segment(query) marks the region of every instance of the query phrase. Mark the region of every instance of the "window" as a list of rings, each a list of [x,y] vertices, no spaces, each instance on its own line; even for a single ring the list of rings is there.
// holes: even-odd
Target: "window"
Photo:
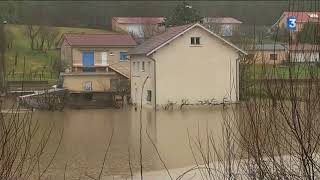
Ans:
[[[101,64],[103,65],[107,65],[107,52],[101,52],[101,61],[102,59]]]
[[[141,71],[140,70],[140,62],[137,62],[137,72]]]
[[[145,63],[146,62],[142,61],[142,71],[145,71]]]
[[[200,45],[200,37],[191,37],[191,45]]]
[[[137,63],[133,62],[132,69],[135,74],[136,71],[136,64]]]
[[[270,54],[270,60],[277,60],[277,54]]]
[[[92,91],[92,82],[90,81],[85,81],[84,83],[84,87],[83,87],[85,91]]]
[[[200,43],[200,37],[196,37],[196,44],[199,45]]]
[[[127,52],[120,52],[120,61],[124,61],[127,60],[128,56]]]
[[[147,101],[150,102],[151,102],[151,98],[152,92],[151,90],[147,90]]]

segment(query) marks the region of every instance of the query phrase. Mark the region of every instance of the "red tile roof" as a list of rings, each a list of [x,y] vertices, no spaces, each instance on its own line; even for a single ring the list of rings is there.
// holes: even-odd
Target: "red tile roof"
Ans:
[[[206,23],[210,23],[225,24],[241,24],[242,22],[232,17],[205,17],[204,19],[203,17],[203,22]]]
[[[130,50],[129,49],[129,54],[135,55],[136,54],[144,54],[148,55],[148,54],[153,52],[159,48],[175,39],[177,37],[178,37],[186,31],[192,28],[197,26],[202,28],[206,30],[214,36],[220,40],[231,46],[241,52],[245,54],[247,53],[245,52],[226,40],[215,34],[201,25],[197,23],[192,23],[194,24],[190,24],[179,26],[167,28],[166,31],[149,39],[143,43],[134,48]]]
[[[134,46],[137,44],[136,43],[133,38],[129,35],[125,34],[88,34],[72,33],[68,33],[63,35],[68,44],[75,46]]]
[[[158,24],[163,22],[164,21],[164,17],[113,17],[114,20],[121,24]]]
[[[297,17],[297,21],[295,22],[300,23],[304,23],[309,21],[310,22],[319,22],[320,16],[320,12],[284,12],[283,14],[286,16],[295,16]]]

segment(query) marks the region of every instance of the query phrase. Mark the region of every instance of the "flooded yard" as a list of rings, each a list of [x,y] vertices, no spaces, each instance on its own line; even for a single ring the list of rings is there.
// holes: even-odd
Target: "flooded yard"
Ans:
[[[63,112],[50,112],[44,111],[34,112],[34,119],[39,121],[41,133],[53,126],[53,133],[50,141],[47,147],[48,152],[42,159],[43,163],[48,162],[58,144],[61,132],[63,131],[61,144],[52,165],[49,169],[47,174],[49,179],[63,179],[65,171],[67,179],[88,179],[87,175],[96,177],[99,173],[112,131],[114,131],[110,148],[108,152],[105,167],[103,172],[103,176],[118,175],[126,177],[130,175],[129,158],[133,173],[139,172],[140,168],[139,143],[140,145],[140,125],[139,112],[129,108],[117,110],[113,109],[87,110],[66,110]],[[143,168],[144,172],[165,169],[152,143],[157,147],[161,157],[168,168],[177,168],[189,166],[195,164],[191,149],[191,147],[195,148],[193,140],[204,140],[207,132],[211,132],[217,143],[221,140],[221,122],[223,121],[222,114],[223,110],[221,106],[217,106],[205,109],[199,109],[176,111],[162,111],[142,110],[142,154]]]

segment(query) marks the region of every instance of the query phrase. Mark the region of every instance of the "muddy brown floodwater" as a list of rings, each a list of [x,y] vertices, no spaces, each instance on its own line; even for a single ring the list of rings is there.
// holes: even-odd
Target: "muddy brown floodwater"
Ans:
[[[113,128],[114,133],[110,149],[107,156],[107,161],[103,172],[103,176],[117,175],[124,176],[130,175],[129,160],[129,148],[130,150],[130,160],[134,174],[140,171],[139,158],[140,127],[139,112],[129,108],[119,110],[111,109],[89,110],[66,110],[63,112],[50,112],[44,111],[34,112],[34,119],[40,120],[40,132],[53,127],[53,134],[47,146],[48,154],[43,157],[43,162],[49,161],[50,157],[58,143],[60,132],[64,131],[61,145],[53,162],[47,173],[47,179],[63,179],[64,169],[67,162],[66,179],[88,179],[85,174],[96,177],[99,173],[102,162],[111,133]],[[159,170],[164,168],[150,140],[146,134],[146,130],[149,133],[150,137],[157,147],[163,160],[168,168],[177,168],[189,166],[195,164],[189,143],[188,132],[191,137],[200,137],[203,141],[207,131],[211,131],[216,141],[220,141],[221,137],[222,107],[218,106],[206,109],[199,109],[176,111],[162,111],[142,110],[142,140],[143,170],[148,171]]]

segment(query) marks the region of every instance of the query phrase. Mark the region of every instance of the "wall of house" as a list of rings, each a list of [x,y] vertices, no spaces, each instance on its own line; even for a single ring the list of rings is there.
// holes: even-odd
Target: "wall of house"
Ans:
[[[71,46],[66,42],[68,41],[64,40],[61,45],[60,57],[61,57],[62,62],[63,62],[68,65],[71,65],[72,63],[72,51]]]
[[[84,87],[85,83],[87,82],[91,82],[92,84],[92,91],[90,92],[105,92],[110,90],[110,81],[113,77],[114,79],[114,75],[70,75],[66,75],[65,74],[64,79],[63,87],[66,88],[71,91],[76,92],[85,92]]]
[[[169,102],[174,102],[180,104],[183,99],[187,99],[190,103],[194,104],[199,103],[199,100],[209,100],[213,98],[220,102],[225,98],[231,101],[236,101],[238,96],[238,79],[237,75],[238,69],[237,60],[238,56],[238,52],[228,45],[219,40],[204,30],[198,27],[196,27],[189,31],[172,42],[158,50],[152,56],[156,63],[155,66],[155,78],[146,86],[153,88],[153,82],[155,85],[155,97],[157,105],[163,105]],[[190,45],[190,37],[200,37],[201,45]],[[139,81],[141,83],[137,83],[137,87],[141,89],[141,85],[144,78],[140,75],[139,80],[135,80],[132,76],[132,85]],[[135,57],[134,61],[142,61],[150,61],[150,59]],[[137,93],[133,94],[135,96],[140,97],[142,92],[137,89]],[[132,94],[135,90],[135,85],[132,89]],[[139,104],[138,100],[133,102]],[[146,89],[144,95],[146,94]]]
[[[288,59],[288,53],[284,50],[280,50],[272,51],[274,50],[269,50],[261,51],[258,50],[254,51],[248,51],[249,56],[253,56],[252,57],[255,63],[260,64],[280,64],[284,62],[284,61]],[[277,60],[273,60],[270,58],[270,54],[276,54],[277,56]]]
[[[153,60],[145,56],[139,55],[135,55],[130,57],[132,58],[130,59],[131,63],[131,94],[132,102],[138,104],[140,104],[141,100],[141,96],[142,88],[145,81],[144,90],[142,96],[142,103],[149,107],[155,107],[155,80],[154,65],[155,65]],[[150,90],[151,92],[151,101],[147,101],[147,97],[148,95],[147,91]],[[142,68],[142,62],[144,62],[145,69],[143,71]],[[139,69],[138,67],[139,64]]]

